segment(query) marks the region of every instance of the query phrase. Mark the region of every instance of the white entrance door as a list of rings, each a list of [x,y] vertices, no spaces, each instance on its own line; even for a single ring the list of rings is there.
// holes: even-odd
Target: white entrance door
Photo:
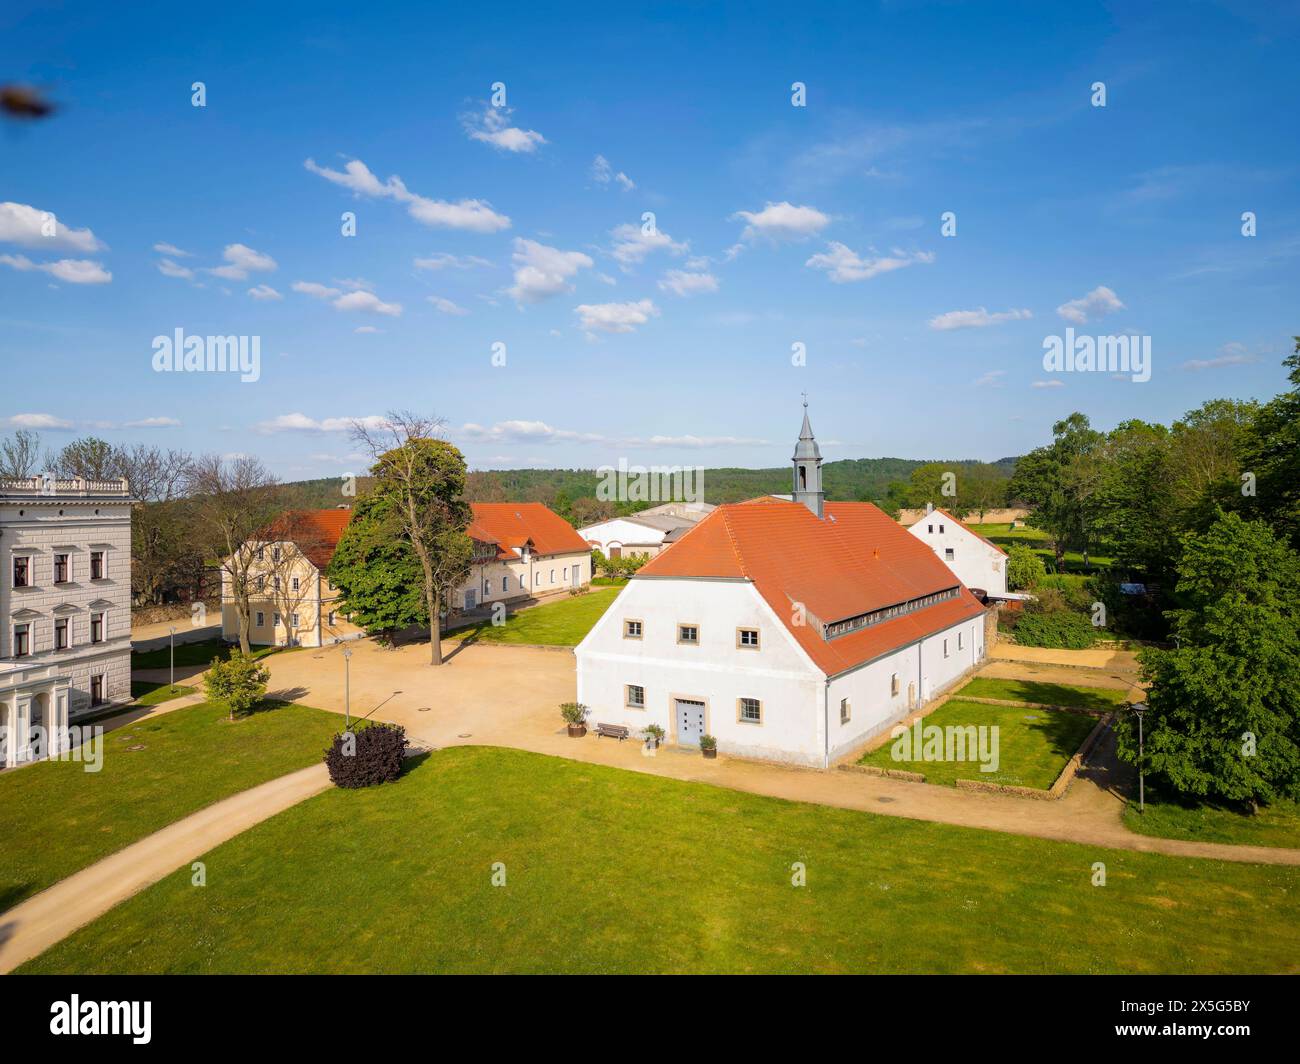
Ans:
[[[580,565],[574,564],[571,568],[571,586],[575,588],[579,586],[580,580]]]
[[[704,733],[704,702],[694,700],[676,699],[677,742],[681,746],[698,746],[700,738]]]
[[[476,591],[471,589],[465,591],[465,606],[466,610],[475,608],[476,600]]]

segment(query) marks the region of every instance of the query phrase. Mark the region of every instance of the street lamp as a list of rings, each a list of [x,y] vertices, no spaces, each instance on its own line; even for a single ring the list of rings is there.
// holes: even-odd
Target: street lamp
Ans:
[[[1139,702],[1131,705],[1130,710],[1137,716],[1139,728],[1139,811],[1144,813],[1144,759],[1143,736],[1143,716],[1148,708],[1146,702]]]
[[[345,731],[350,731],[350,657],[353,655],[351,649],[345,648],[343,651],[343,656],[345,663]]]
[[[169,627],[169,647],[170,669],[170,686],[173,694],[175,690],[174,671],[174,636],[176,632],[176,627]]]

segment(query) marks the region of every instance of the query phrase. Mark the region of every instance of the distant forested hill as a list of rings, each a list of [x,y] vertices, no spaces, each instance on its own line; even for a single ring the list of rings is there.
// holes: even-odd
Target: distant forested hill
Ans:
[[[593,507],[600,478],[594,470],[554,469],[520,469],[470,472],[466,495],[473,501],[540,501],[573,521],[583,522],[613,512],[633,512],[653,503],[628,503]],[[827,462],[823,467],[823,480],[828,500],[886,502],[890,485],[908,481],[913,471],[932,462],[895,458],[872,458]],[[740,501],[764,494],[790,493],[792,476],[790,467],[760,469],[724,468],[705,469],[703,476],[704,501],[715,504]],[[286,484],[292,505],[302,508],[328,508],[352,502],[351,497],[343,495],[339,479],[322,479]],[[1017,459],[1005,458],[991,464],[1002,476],[1010,477]],[[939,463],[959,471],[978,464],[974,461],[956,460]],[[357,493],[366,491],[368,477],[357,482]]]

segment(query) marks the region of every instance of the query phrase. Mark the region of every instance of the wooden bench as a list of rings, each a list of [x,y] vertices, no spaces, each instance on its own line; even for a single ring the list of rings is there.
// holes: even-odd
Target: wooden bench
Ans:
[[[597,723],[595,731],[597,738],[604,736],[605,737],[615,738],[621,741],[627,739],[630,735],[630,729],[626,726],[601,723]]]

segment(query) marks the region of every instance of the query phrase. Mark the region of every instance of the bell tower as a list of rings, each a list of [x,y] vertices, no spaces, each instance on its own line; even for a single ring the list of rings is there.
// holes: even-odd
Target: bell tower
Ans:
[[[805,392],[803,398],[804,416],[800,434],[793,457],[793,500],[805,504],[819,518],[823,518],[824,504],[824,493],[822,489],[821,470],[822,459],[818,445],[813,435],[807,411],[807,400]]]

